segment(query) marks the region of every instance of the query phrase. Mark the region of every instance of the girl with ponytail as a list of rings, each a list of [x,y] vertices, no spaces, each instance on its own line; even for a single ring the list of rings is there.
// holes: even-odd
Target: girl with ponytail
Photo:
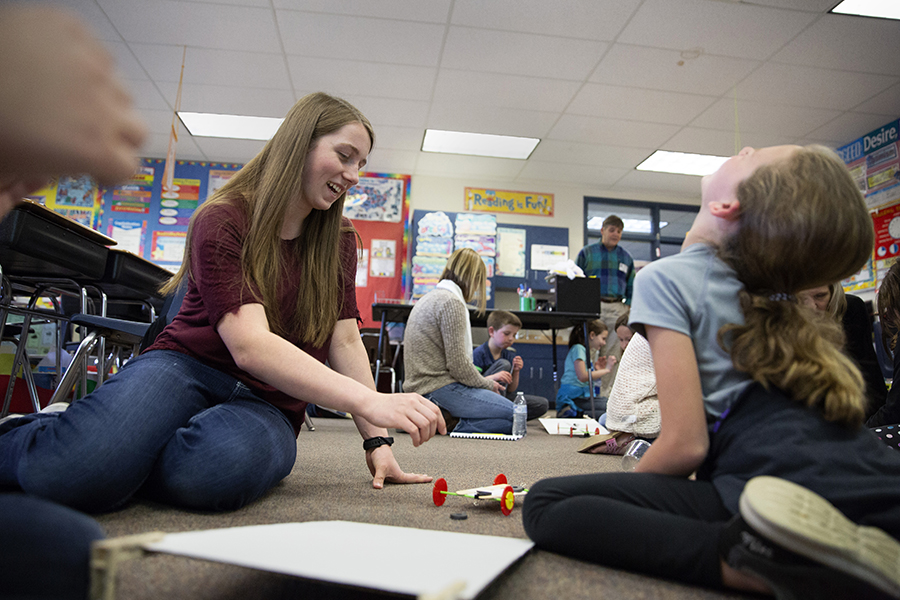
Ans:
[[[834,319],[823,319],[797,302],[796,292],[838,281],[856,272],[870,256],[874,241],[873,226],[861,193],[840,158],[827,148],[786,146],[757,150],[746,148],[701,182],[701,208],[679,254],[650,264],[637,274],[630,323],[649,340],[655,368],[662,425],[659,437],[641,458],[634,473],[601,474],[543,480],[531,488],[522,514],[526,531],[538,546],[582,559],[710,587],[725,587],[771,594],[779,598],[900,597],[900,454],[885,447],[862,424],[865,405],[862,377],[852,361],[841,353],[842,331]],[[640,540],[640,544],[618,544],[616,553],[594,553],[597,537]]]

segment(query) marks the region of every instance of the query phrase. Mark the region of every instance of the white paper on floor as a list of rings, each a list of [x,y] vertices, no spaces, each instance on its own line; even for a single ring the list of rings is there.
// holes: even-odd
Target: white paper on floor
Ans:
[[[436,594],[462,579],[467,585],[458,598],[472,599],[507,568],[532,548],[533,542],[521,539],[340,521],[313,522],[263,525],[169,534],[160,542],[147,545],[147,550],[196,558],[318,580],[409,595]]]

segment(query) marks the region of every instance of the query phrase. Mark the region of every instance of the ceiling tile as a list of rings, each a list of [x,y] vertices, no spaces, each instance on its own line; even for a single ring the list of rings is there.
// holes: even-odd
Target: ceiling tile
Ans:
[[[428,103],[419,101],[393,99],[351,95],[347,94],[342,97],[359,109],[370,121],[376,128],[381,125],[389,125],[411,127],[419,127],[424,129],[428,112]],[[312,92],[318,90],[305,90],[302,95]]]
[[[547,139],[541,141],[531,155],[529,162],[534,161],[561,163],[570,163],[582,165],[593,165],[612,168],[627,169],[633,168],[654,152],[656,147],[635,148],[609,145],[603,145],[580,143]]]
[[[177,82],[182,75],[182,60],[184,60],[184,82],[205,85],[221,85],[223,81],[223,73],[227,73],[229,80],[239,87],[251,87],[286,90],[291,89],[284,58],[281,54],[220,50],[178,46],[151,44],[131,43],[131,47],[140,62],[154,80],[160,81]]]
[[[826,108],[841,110],[848,110],[899,81],[899,77],[831,70],[802,66],[770,63],[766,63],[739,84],[737,94],[739,99],[803,107]]]
[[[421,174],[436,175],[466,179],[479,178],[485,178],[501,180],[513,180],[524,167],[524,161],[507,159],[421,152],[417,163],[416,172]],[[460,198],[460,207],[462,207],[463,198]]]
[[[171,96],[171,104],[162,96],[159,89],[152,81],[146,80],[124,80],[123,83],[125,87],[131,95],[134,103],[134,107],[139,110],[172,110],[175,102],[175,96]]]
[[[686,125],[716,101],[715,97],[597,84],[586,84],[565,111],[569,114],[574,114],[632,120],[641,120],[678,125]]]
[[[659,193],[676,197],[695,198],[699,200],[701,177],[632,170],[612,186],[612,190],[639,190]]]
[[[678,51],[615,43],[589,78],[591,82],[627,85],[642,88],[706,95],[720,95],[729,91],[761,64],[761,61],[718,56],[685,54],[686,58]]]
[[[487,106],[474,106],[450,102],[432,105],[427,122],[428,128],[489,134],[544,138],[558,119],[558,113],[533,111]]]
[[[502,74],[483,73],[444,68],[440,71],[433,95],[434,102],[438,104],[461,104],[469,107],[486,106],[525,109],[531,111],[542,111],[561,112],[571,101],[581,86],[580,82]]]
[[[734,132],[764,133],[780,135],[801,136],[822,126],[839,115],[841,111],[828,109],[804,108],[797,106],[780,106],[774,109],[771,104],[749,101],[738,101],[736,107],[734,100],[726,98],[717,102],[693,121],[691,125],[696,127]]]
[[[141,156],[148,157],[152,157],[165,158],[168,152],[169,138],[169,134],[156,133],[152,133],[147,136],[144,144],[141,149]],[[199,148],[190,135],[180,136],[176,150],[176,160],[190,160],[205,161],[210,160]]]
[[[606,49],[608,44],[602,42],[509,32],[484,30],[454,26],[449,31],[441,65],[446,68],[563,79],[580,81],[586,79]]]
[[[639,5],[640,0],[554,0],[550,2],[543,0],[494,0],[487,2],[480,0],[456,0],[453,5],[452,24],[473,27],[606,41],[614,40]]]
[[[431,67],[402,65],[346,60],[329,59],[295,56],[288,56],[288,64],[293,82],[302,82],[304,87],[310,87],[340,96],[346,94],[357,93],[362,88],[371,96],[415,100],[430,100],[438,69]]]
[[[841,115],[825,125],[809,133],[807,136],[815,139],[830,140],[834,142],[836,146],[842,146],[855,140],[869,132],[879,128],[889,121],[884,116],[852,112],[848,112]]]
[[[107,41],[103,44],[109,51],[115,61],[117,75],[124,79],[133,79],[146,80],[149,78],[147,73],[144,68],[135,57],[131,48],[123,42],[117,42]]]
[[[896,51],[900,46],[900,42],[897,38],[898,26],[888,20],[829,14],[822,17],[779,52],[772,57],[772,61],[826,68],[893,75],[900,75],[900,52]],[[885,51],[893,46],[895,51]]]
[[[225,49],[264,52],[281,52],[278,34],[272,9],[194,2],[180,2],[173,0],[145,0],[124,2],[120,0],[96,0],[126,42],[138,42],[158,44],[188,45],[192,47]]]
[[[643,148],[650,147],[658,147],[678,131],[678,127],[672,125],[589,117],[574,115],[564,115],[548,135],[548,139],[586,143],[618,145]]]
[[[566,163],[558,163],[529,160],[527,165],[523,168],[521,173],[515,180],[520,181],[553,181],[573,185],[609,187],[630,171],[626,168],[612,168]]]
[[[376,3],[369,0],[272,0],[276,9],[283,9],[365,17],[387,18],[400,20],[439,23],[446,23],[449,17],[451,0],[429,0],[424,2],[420,0],[380,0]]]
[[[620,42],[680,50],[701,49],[703,53],[759,60],[765,59],[792,39],[816,18],[815,14],[712,0],[648,0],[643,3],[618,39]]]
[[[64,4],[67,9],[72,11],[84,20],[89,27],[93,35],[104,41],[121,41],[122,38],[113,26],[106,14],[100,8],[95,0],[66,0]]]
[[[719,129],[705,129],[697,127],[686,127],[677,133],[660,148],[664,150],[713,155],[720,156],[731,156],[737,154],[742,148],[747,146],[758,148],[796,143],[796,137],[783,135],[775,133],[759,133],[743,131],[738,132]]]
[[[383,149],[411,151],[417,153],[421,149],[424,133],[423,129],[415,128],[383,125],[379,125],[375,132],[376,136],[375,149],[378,150]]]
[[[376,148],[370,155],[366,167],[367,172],[411,174],[416,173],[416,164],[421,153],[418,151],[402,150],[380,147],[376,140]]]
[[[261,151],[265,144],[263,141],[245,140],[205,137],[197,137],[185,136],[191,137],[204,154],[208,160],[219,162],[232,162],[245,163]]]
[[[200,112],[282,118],[295,103],[293,92],[288,90],[273,90],[254,88],[239,88],[223,86],[187,84],[182,88],[181,111]],[[158,85],[166,98],[176,99],[178,83],[174,82],[162,82]]]
[[[860,104],[854,107],[855,111],[891,116],[895,117],[900,116],[900,82],[884,91],[876,94]]]
[[[445,28],[441,25],[418,23],[406,21],[278,10],[277,15],[285,52],[290,55],[353,60],[364,59],[370,61],[423,66],[437,66]],[[358,39],[361,43],[347,43]]]
[[[838,0],[753,0],[753,4],[772,7],[789,9],[817,13],[825,13],[836,5]]]

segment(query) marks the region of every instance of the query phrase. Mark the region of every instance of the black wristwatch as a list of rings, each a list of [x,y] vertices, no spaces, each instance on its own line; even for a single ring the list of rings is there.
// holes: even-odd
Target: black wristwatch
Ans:
[[[364,440],[363,445],[364,450],[367,451],[372,450],[381,446],[386,445],[390,446],[394,443],[394,439],[390,437],[377,436]]]

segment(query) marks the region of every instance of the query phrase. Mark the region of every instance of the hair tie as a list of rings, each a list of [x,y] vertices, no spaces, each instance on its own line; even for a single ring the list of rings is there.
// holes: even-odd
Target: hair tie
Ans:
[[[773,302],[788,301],[792,302],[796,300],[796,297],[792,294],[785,293],[775,293],[768,296],[768,299]]]

